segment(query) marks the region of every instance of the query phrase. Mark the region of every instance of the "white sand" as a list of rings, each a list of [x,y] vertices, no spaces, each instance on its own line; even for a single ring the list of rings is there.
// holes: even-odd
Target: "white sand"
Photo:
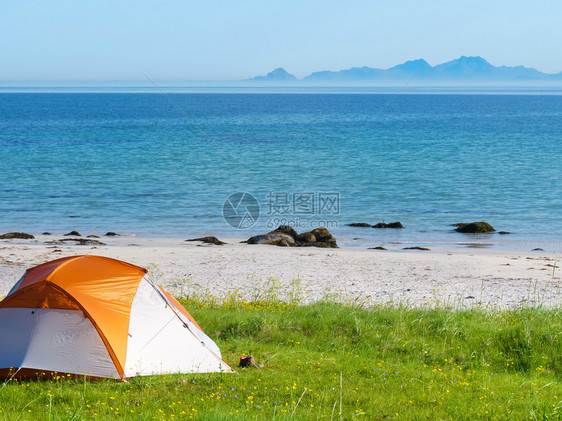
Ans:
[[[124,260],[150,269],[155,279],[174,294],[209,292],[218,296],[238,289],[248,298],[264,293],[270,277],[278,278],[282,295],[298,292],[301,286],[307,301],[319,299],[327,295],[345,300],[355,298],[367,303],[407,303],[415,305],[449,304],[458,307],[477,305],[500,307],[512,307],[527,305],[559,306],[562,302],[562,283],[559,266],[562,260],[562,253],[551,253],[540,251],[519,252],[491,249],[464,248],[436,249],[429,251],[404,251],[397,245],[395,250],[381,251],[358,247],[334,249],[302,248],[287,248],[272,246],[239,244],[240,239],[226,239],[230,244],[222,246],[207,245],[175,239],[159,239],[128,237],[100,238],[107,246],[52,245],[44,242],[64,237],[38,236],[36,240],[0,240],[0,296],[4,296],[29,267],[64,256],[84,254],[96,254]]]

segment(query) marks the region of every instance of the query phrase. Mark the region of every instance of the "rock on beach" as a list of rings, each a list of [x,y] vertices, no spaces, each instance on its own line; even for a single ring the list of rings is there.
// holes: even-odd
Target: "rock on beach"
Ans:
[[[494,232],[495,230],[490,224],[486,222],[480,221],[481,222],[461,223],[452,225],[457,227],[455,231],[463,233],[485,233]]]
[[[279,226],[277,229],[265,234],[254,236],[245,241],[249,244],[266,244],[289,247],[305,247],[310,246],[326,248],[338,248],[336,240],[326,228],[319,228],[299,234],[291,227],[286,225],[284,226]]]

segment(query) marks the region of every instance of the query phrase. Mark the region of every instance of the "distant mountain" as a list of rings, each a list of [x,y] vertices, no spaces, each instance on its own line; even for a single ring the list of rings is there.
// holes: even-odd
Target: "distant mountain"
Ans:
[[[388,69],[379,69],[367,67],[355,67],[350,69],[338,71],[323,71],[315,72],[304,78],[305,81],[389,81],[415,76],[419,80],[445,81],[449,80],[464,81],[505,81],[528,80],[562,80],[562,72],[555,74],[547,74],[534,69],[521,66],[512,67],[506,66],[496,67],[481,57],[469,57],[463,56],[457,59],[438,65],[432,66],[423,59],[412,60]]]
[[[433,67],[429,75],[433,79],[446,79],[469,80],[477,79],[494,80],[542,79],[553,76],[538,71],[534,69],[521,66],[513,67],[504,66],[496,67],[492,65],[484,59],[480,57],[469,57],[463,56],[458,59],[447,62]]]
[[[411,60],[399,65],[392,67],[386,71],[409,73],[420,73],[429,71],[433,68],[428,62],[423,59],[419,59],[415,60]]]
[[[325,71],[315,72],[303,79],[306,80],[328,80],[332,81],[343,80],[370,80],[379,78],[384,75],[384,70],[365,67],[358,68],[358,66],[350,69],[335,72],[329,71]]]
[[[297,79],[295,76],[289,73],[283,68],[278,68],[264,76],[257,76],[249,80],[258,81],[296,81]]]

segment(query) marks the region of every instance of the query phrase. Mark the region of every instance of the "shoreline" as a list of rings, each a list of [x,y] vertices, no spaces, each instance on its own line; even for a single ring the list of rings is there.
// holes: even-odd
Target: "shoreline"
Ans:
[[[335,237],[340,248],[364,248],[382,246],[390,250],[399,250],[403,247],[418,246],[427,247],[432,249],[451,248],[455,249],[474,248],[524,253],[533,251],[538,248],[546,252],[557,253],[562,253],[562,237],[556,234],[534,236],[516,233],[509,233],[503,236],[497,232],[477,234],[457,233],[454,229],[429,232],[424,230],[420,231],[414,231],[408,228],[398,229],[388,229],[354,228],[346,226],[335,230],[329,229]],[[132,232],[125,230],[117,231],[116,238],[157,240],[166,239],[180,241],[192,238],[214,236],[229,243],[235,244],[244,241],[253,236],[263,234],[275,228],[263,228],[225,231],[196,229],[186,230],[179,233],[141,232]],[[61,231],[52,230],[48,235],[42,235],[41,231],[21,230],[16,227],[0,228],[0,235],[9,232],[22,232],[34,235],[35,240],[16,240],[32,244],[67,238],[65,234],[69,232],[71,228]],[[106,231],[78,229],[84,239],[95,239],[101,241],[112,237],[104,235]],[[297,230],[302,233],[307,230]]]
[[[228,243],[221,246],[190,242],[177,238],[159,238],[127,236],[92,238],[106,245],[51,244],[46,242],[73,237],[38,235],[35,240],[0,240],[0,296],[4,296],[27,269],[41,263],[70,255],[97,254],[122,260],[147,268],[155,280],[176,296],[193,295],[223,297],[235,293],[247,299],[260,298],[267,290],[283,299],[297,296],[304,303],[326,298],[344,302],[354,301],[366,305],[386,304],[419,306],[448,305],[458,308],[483,307],[512,308],[524,305],[558,307],[562,304],[562,282],[560,275],[561,252],[508,250],[496,248],[460,247],[433,247],[429,250],[402,250],[403,244],[388,245],[388,250],[373,250],[363,246],[345,246],[340,248],[292,247],[240,244],[240,238],[219,238]]]

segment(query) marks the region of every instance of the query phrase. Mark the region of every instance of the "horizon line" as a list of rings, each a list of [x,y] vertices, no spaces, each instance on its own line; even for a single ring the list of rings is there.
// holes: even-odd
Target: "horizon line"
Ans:
[[[367,69],[385,71],[391,70],[406,63],[419,62],[424,62],[433,69],[444,64],[450,63],[464,59],[480,59],[497,69],[507,68],[512,69],[522,68],[528,70],[534,70],[547,77],[556,76],[562,76],[562,70],[554,73],[546,73],[535,68],[522,65],[511,66],[505,65],[496,66],[481,56],[470,56],[462,55],[457,58],[434,65],[431,65],[425,58],[410,59],[387,68],[371,67],[366,65],[360,66],[353,66],[336,70],[320,70],[314,71],[305,76],[298,78],[288,71],[282,66],[277,67],[265,75],[259,75],[241,79],[194,79],[168,78],[160,79],[160,83],[238,83],[242,82],[261,83],[266,82],[289,83],[317,83],[319,82],[307,80],[311,75],[319,73],[337,73],[355,69]],[[65,84],[70,83],[114,83],[118,82],[129,83],[135,83],[144,82],[146,78],[86,78],[68,79],[64,78],[58,79],[51,78],[47,79],[22,79],[10,78],[4,79],[0,76],[0,87],[7,87],[6,84],[12,85],[15,83],[61,83]],[[543,81],[539,78],[507,79],[488,79],[484,78],[464,79],[449,78],[443,79],[429,79],[424,81],[433,83],[448,82],[459,82],[463,83],[474,82],[496,82]],[[295,78],[291,80],[265,80],[268,75],[278,70],[282,70],[286,73]],[[345,83],[364,82],[394,82],[398,84],[396,79],[380,77],[380,78],[350,80],[342,81]],[[330,81],[320,81],[327,84]],[[409,72],[413,75],[416,72]]]

